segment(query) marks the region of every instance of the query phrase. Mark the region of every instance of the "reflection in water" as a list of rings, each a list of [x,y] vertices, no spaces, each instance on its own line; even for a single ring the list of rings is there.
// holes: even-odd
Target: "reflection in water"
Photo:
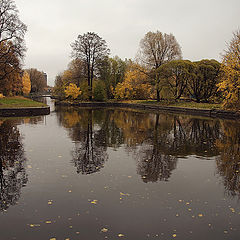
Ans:
[[[223,178],[223,182],[228,195],[234,196],[237,195],[240,197],[240,126],[238,122],[228,121],[224,121],[222,124],[222,136],[216,140],[216,144],[220,152],[220,156],[217,159],[217,168],[218,172]]]
[[[85,125],[78,124],[79,128],[75,128],[77,131],[79,138],[74,138],[75,144],[75,149],[73,153],[73,162],[76,168],[78,173],[89,174],[97,172],[104,167],[104,164],[108,157],[106,151],[107,147],[106,146],[106,136],[100,134],[101,130],[95,130],[93,122],[93,112],[91,109],[84,113],[86,114],[86,119],[88,120],[86,126],[83,128],[81,127]]]
[[[97,172],[104,167],[104,163],[108,160],[108,156],[106,152],[108,144],[107,145],[108,139],[105,128],[109,126],[105,124],[106,116],[97,113],[92,110],[87,109],[80,111],[75,111],[71,109],[65,112],[61,111],[60,113],[59,118],[60,123],[69,130],[69,134],[72,140],[75,144],[75,146],[72,154],[73,158],[72,162],[77,169],[77,173],[88,174]]]
[[[20,197],[21,192],[21,188],[25,186],[28,180],[26,172],[25,164],[26,160],[24,155],[24,151],[20,134],[18,129],[11,120],[6,120],[0,124],[0,187],[1,185],[0,194],[0,210],[2,211],[7,209],[11,205],[15,205]]]
[[[166,152],[164,147],[162,149],[163,143],[167,144],[169,133],[170,135],[169,128],[162,122],[164,124],[160,124],[160,118],[159,114],[156,114],[156,119],[154,128],[152,130],[151,138],[149,138],[147,144],[142,145],[137,155],[138,163],[138,172],[142,177],[143,181],[146,182],[168,181],[171,175],[172,171],[176,168],[177,164],[177,158],[169,154],[167,150]],[[160,128],[160,126],[165,126],[164,128]]]
[[[75,145],[73,153],[73,161],[78,173],[89,174],[99,171],[104,165],[108,158],[107,151],[108,146],[116,149],[121,146],[125,146],[127,152],[132,153],[137,163],[137,171],[144,182],[168,181],[170,179],[172,172],[177,166],[177,160],[180,158],[186,158],[192,155],[206,159],[211,159],[216,156],[218,172],[224,179],[224,185],[231,195],[239,194],[239,173],[240,169],[239,159],[240,127],[238,123],[233,124],[233,121],[226,121],[215,119],[202,119],[193,117],[176,115],[156,114],[133,110],[107,109],[66,109],[62,108],[57,110],[58,120],[60,124],[67,128],[70,136]]]

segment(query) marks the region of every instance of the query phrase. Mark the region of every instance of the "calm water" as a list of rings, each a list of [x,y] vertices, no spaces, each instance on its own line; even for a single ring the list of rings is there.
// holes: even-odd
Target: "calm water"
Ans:
[[[45,117],[25,118],[12,120],[0,119],[0,175],[1,179],[0,206],[0,240],[12,239],[29,240],[67,239],[76,240],[126,239],[133,240],[158,239],[167,240],[171,239],[192,240],[236,240],[240,239],[240,123],[236,121],[217,120],[180,115],[158,114],[140,111],[113,109],[52,109],[51,115]]]

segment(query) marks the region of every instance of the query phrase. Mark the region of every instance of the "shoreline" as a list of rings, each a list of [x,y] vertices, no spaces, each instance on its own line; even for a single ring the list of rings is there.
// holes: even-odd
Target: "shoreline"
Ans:
[[[0,108],[0,117],[27,117],[32,116],[49,115],[50,113],[50,106],[47,106],[43,107],[26,107],[8,108]]]
[[[184,107],[162,106],[150,104],[134,103],[109,102],[88,102],[70,103],[58,101],[56,101],[55,104],[56,106],[77,107],[89,107],[113,107],[128,108],[146,110],[151,110],[167,112],[172,113],[176,113],[189,115],[210,117],[212,118],[233,119],[240,119],[240,111],[221,110],[219,109],[204,109],[188,108]]]

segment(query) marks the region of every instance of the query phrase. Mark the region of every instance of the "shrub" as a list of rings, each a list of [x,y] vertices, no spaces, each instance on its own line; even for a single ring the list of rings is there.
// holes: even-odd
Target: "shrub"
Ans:
[[[97,82],[94,88],[93,95],[94,100],[97,101],[105,101],[106,99],[106,92],[105,87],[103,83],[99,81],[100,82]]]

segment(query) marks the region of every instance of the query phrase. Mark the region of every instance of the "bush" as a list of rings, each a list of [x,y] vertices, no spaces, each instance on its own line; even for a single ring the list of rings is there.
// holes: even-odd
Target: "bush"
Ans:
[[[105,101],[106,99],[106,90],[104,84],[101,82],[97,82],[94,88],[93,95],[94,100],[97,101]]]

